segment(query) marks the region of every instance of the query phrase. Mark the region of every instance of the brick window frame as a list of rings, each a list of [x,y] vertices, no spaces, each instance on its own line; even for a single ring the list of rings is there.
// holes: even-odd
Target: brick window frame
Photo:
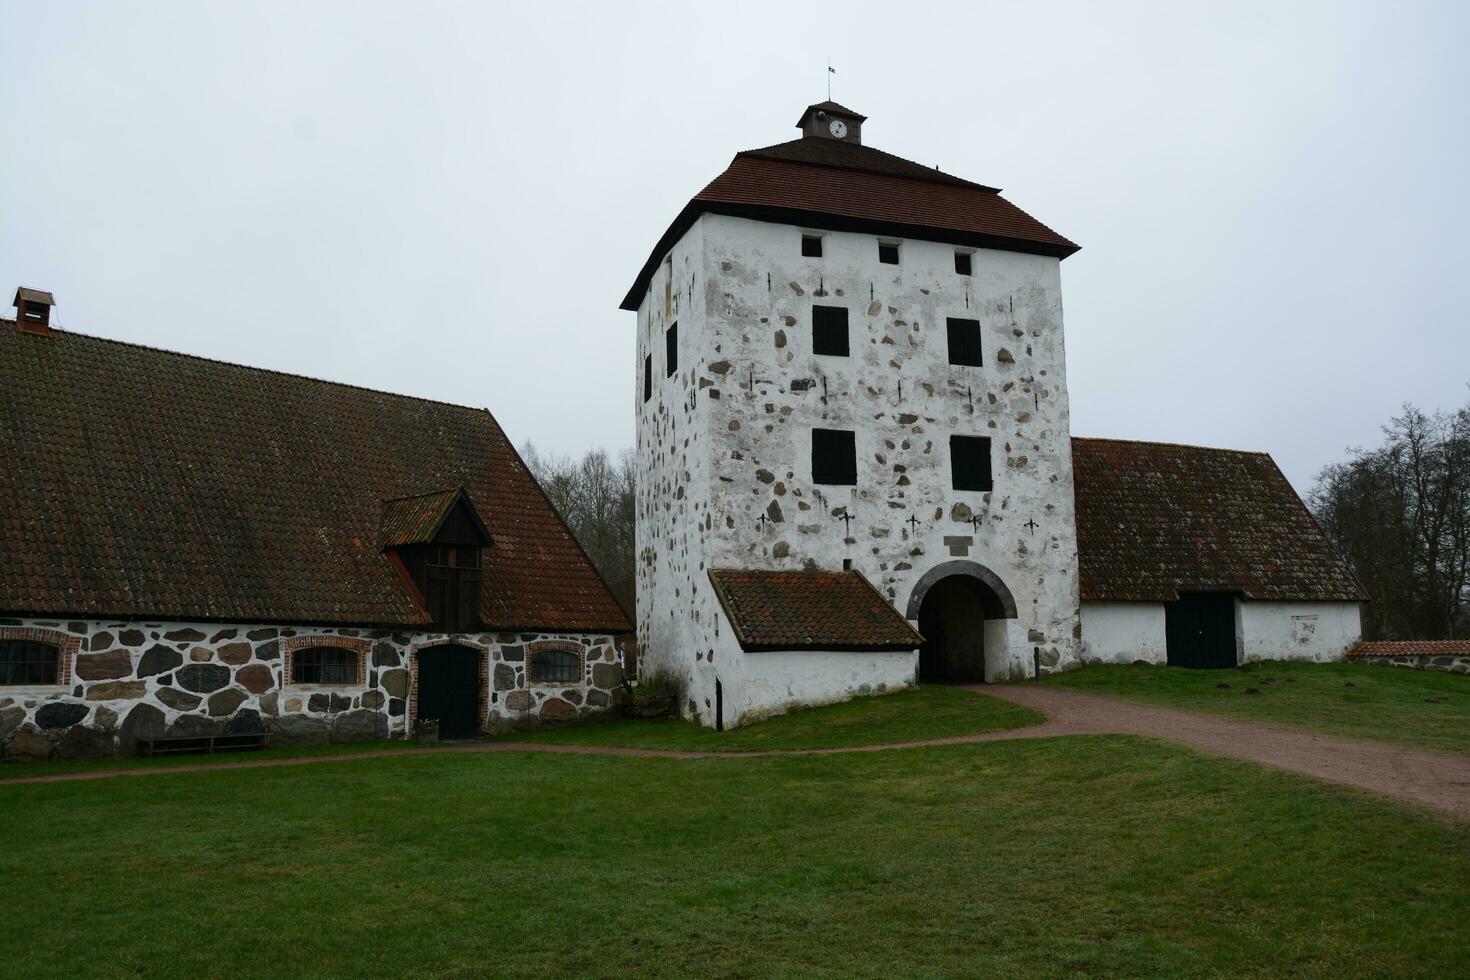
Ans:
[[[367,687],[367,656],[373,641],[363,638],[334,635],[298,635],[281,640],[283,663],[282,687],[316,688],[321,687],[346,688]],[[295,653],[304,649],[324,647],[349,650],[357,653],[357,681],[348,683],[299,684],[293,681],[293,661]]]
[[[70,684],[73,673],[73,662],[80,649],[82,638],[53,629],[34,627],[0,627],[0,640],[41,643],[55,647],[58,652],[58,679],[55,684],[41,685],[16,685],[8,687],[0,687],[0,692],[22,688],[40,687],[51,688],[65,688]]]
[[[569,640],[542,640],[529,643],[526,647],[525,678],[527,687],[544,688],[558,688],[583,687],[588,686],[586,649],[585,645]],[[564,652],[576,655],[578,659],[577,681],[538,681],[533,679],[532,660],[536,654],[541,652]]]
[[[411,733],[415,722],[419,716],[419,654],[422,650],[444,646],[457,646],[479,652],[479,716],[483,727],[489,724],[490,664],[493,654],[492,645],[461,639],[443,639],[415,643],[410,646],[408,656],[410,676],[410,685],[405,714],[406,731]]]

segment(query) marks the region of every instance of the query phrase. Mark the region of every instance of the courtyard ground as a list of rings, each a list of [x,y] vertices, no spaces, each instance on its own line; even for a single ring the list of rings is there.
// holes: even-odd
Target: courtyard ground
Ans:
[[[1337,735],[1395,743],[1437,751],[1470,754],[1470,677],[1439,672],[1346,663],[1265,662],[1229,670],[1201,670],[1149,665],[1096,665],[1042,679],[1043,685]]]
[[[0,960],[7,976],[144,975],[655,975],[1131,974],[1458,975],[1470,959],[1470,841],[1465,824],[1365,793],[1141,738],[1084,736],[839,755],[677,759],[448,751],[142,778],[0,786],[0,875],[12,900],[0,924]]]

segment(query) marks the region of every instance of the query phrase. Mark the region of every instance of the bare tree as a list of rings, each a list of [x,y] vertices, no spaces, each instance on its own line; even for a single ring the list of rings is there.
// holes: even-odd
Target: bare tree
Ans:
[[[589,450],[579,462],[565,456],[543,455],[529,442],[521,449],[525,462],[625,610],[633,614],[635,593],[634,550],[635,519],[633,454],[631,450],[621,451],[614,462],[603,449]]]
[[[1373,599],[1366,623],[1369,636],[1405,639],[1453,638],[1465,634],[1470,623],[1470,407],[1470,403],[1456,412],[1428,415],[1410,404],[1384,428],[1385,442],[1374,450],[1352,450],[1350,460],[1323,469],[1308,499],[1320,523],[1341,549]]]

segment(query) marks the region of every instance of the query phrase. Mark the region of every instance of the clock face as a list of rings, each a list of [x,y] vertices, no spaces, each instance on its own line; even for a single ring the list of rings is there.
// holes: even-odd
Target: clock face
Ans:
[[[829,125],[829,130],[832,136],[839,139],[844,138],[847,134],[847,127],[844,121],[840,119],[832,119]]]

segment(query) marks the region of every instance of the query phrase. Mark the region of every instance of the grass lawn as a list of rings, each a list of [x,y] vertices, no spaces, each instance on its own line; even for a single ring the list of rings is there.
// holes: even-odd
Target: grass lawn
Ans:
[[[833,705],[801,710],[723,733],[676,719],[644,720],[613,718],[573,726],[507,734],[498,740],[704,751],[746,751],[799,749],[926,740],[1027,726],[1044,721],[1042,713],[980,694],[944,686],[924,686],[919,689],[857,699]]]
[[[1249,665],[1247,669],[1195,670],[1174,667],[1129,665],[1097,665],[1045,678],[1041,683],[1132,700],[1233,716],[1261,722],[1457,753],[1470,753],[1470,677],[1437,672],[1344,663],[1267,662]]]
[[[1184,975],[1462,975],[1470,954],[1470,828],[1420,810],[1261,767],[1128,737],[1080,737],[839,756],[684,760],[435,752],[339,764],[0,787],[0,876],[11,899],[0,922],[0,958],[6,977],[59,976],[707,975]]]
[[[382,750],[431,749],[436,746],[420,746],[415,742],[397,741],[371,741],[329,744],[210,755],[177,755],[154,757],[131,756],[119,758],[61,762],[19,763],[0,764],[0,786],[4,781],[24,777],[104,770],[166,768],[186,766],[243,763],[303,757],[344,756]]]

